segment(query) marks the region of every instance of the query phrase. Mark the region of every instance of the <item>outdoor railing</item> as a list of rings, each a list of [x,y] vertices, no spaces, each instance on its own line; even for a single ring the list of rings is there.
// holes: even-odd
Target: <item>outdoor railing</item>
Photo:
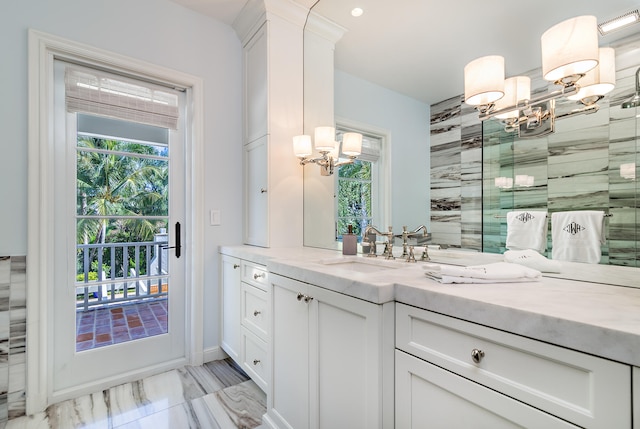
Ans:
[[[102,307],[117,303],[131,302],[162,297],[166,296],[168,292],[168,276],[167,251],[161,247],[167,242],[161,240],[145,242],[90,244],[77,244],[77,254],[78,278],[76,282],[76,307],[78,311],[85,311],[93,307]]]

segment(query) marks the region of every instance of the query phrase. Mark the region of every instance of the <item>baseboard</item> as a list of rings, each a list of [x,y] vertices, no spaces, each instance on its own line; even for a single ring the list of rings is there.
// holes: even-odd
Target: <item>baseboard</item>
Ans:
[[[205,363],[217,360],[226,359],[228,356],[221,347],[217,346],[215,347],[208,348],[203,351],[203,360]]]

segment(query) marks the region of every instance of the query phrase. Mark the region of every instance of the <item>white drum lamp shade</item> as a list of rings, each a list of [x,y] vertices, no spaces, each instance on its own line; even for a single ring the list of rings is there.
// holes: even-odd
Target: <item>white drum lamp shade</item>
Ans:
[[[464,71],[465,103],[474,106],[490,104],[503,97],[504,93],[504,81],[505,77],[504,66],[504,59],[502,56],[492,55],[478,58],[470,62],[465,66]]]
[[[343,133],[342,151],[345,155],[350,156],[356,156],[360,155],[362,146],[362,134],[353,132]]]
[[[598,63],[599,55],[597,21],[595,16],[579,16],[559,23],[547,30],[541,37],[542,60],[543,78],[549,81],[558,81],[569,76],[583,74],[594,68]]]
[[[505,80],[504,97],[496,101],[494,110],[498,110],[517,105],[519,101],[528,100],[531,98],[531,79],[527,76],[515,76]],[[502,119],[517,119],[519,116],[519,109],[515,109],[510,111],[496,115],[497,118]]]
[[[316,127],[314,133],[314,142],[316,150],[323,152],[328,152],[332,151],[335,147],[335,127],[321,126],[323,127]]]
[[[303,158],[312,155],[312,148],[311,139],[309,135],[298,135],[293,137],[293,143],[294,153],[296,157]]]
[[[603,96],[611,91],[615,88],[616,73],[615,68],[615,49],[608,47],[599,49],[599,62],[598,66],[586,73],[579,81],[580,90],[575,94],[568,97],[571,100],[579,100],[590,97],[596,96]]]

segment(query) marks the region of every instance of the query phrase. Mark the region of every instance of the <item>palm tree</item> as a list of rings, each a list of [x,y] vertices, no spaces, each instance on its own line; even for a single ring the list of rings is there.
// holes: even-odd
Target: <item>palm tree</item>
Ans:
[[[158,155],[157,148],[147,145],[108,139],[79,136],[77,158],[77,211],[78,215],[91,217],[78,219],[77,226],[77,238],[79,243],[135,242],[152,240],[159,227],[166,226],[164,221],[151,220],[143,216],[166,216],[168,212],[168,174],[167,161],[135,155]],[[105,216],[135,216],[140,218],[111,220]]]

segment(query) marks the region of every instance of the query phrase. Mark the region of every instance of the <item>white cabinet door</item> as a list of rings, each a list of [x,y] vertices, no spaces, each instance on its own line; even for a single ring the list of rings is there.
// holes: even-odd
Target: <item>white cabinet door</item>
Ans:
[[[578,427],[522,403],[401,351],[396,350],[396,422],[395,429],[442,428],[506,429],[525,428],[565,429]]]
[[[249,41],[244,48],[245,74],[245,84],[246,128],[245,133],[246,139],[245,143],[249,143],[268,134],[268,75],[267,24],[265,23],[253,36]]]
[[[330,429],[340,428],[359,429],[369,429],[382,428],[382,406],[381,402],[382,384],[382,333],[381,328],[382,306],[374,304],[321,288],[310,286],[309,295],[313,298],[310,315],[310,338],[312,382],[311,391],[312,415],[311,428]]]
[[[382,306],[373,304],[287,278],[271,274],[273,308],[272,315],[272,356],[273,364],[271,401],[268,405],[268,414],[276,428],[293,428],[332,429],[336,428],[369,429],[383,428],[383,369]],[[393,342],[389,339],[391,358],[387,360],[389,364],[388,371],[393,371]],[[392,381],[387,389],[394,390]]]
[[[245,244],[267,247],[269,246],[268,181],[268,150],[267,135],[245,146]]]
[[[287,428],[304,429],[309,427],[309,305],[303,298],[298,299],[299,295],[307,295],[308,285],[283,277],[271,275],[272,289],[272,301],[271,360],[272,364],[271,385],[271,395],[267,395],[268,399],[268,415],[275,427],[283,429]]]
[[[222,337],[221,346],[226,353],[241,366],[241,355],[240,357],[241,344],[241,263],[240,259],[226,255],[221,255],[222,302]]]

